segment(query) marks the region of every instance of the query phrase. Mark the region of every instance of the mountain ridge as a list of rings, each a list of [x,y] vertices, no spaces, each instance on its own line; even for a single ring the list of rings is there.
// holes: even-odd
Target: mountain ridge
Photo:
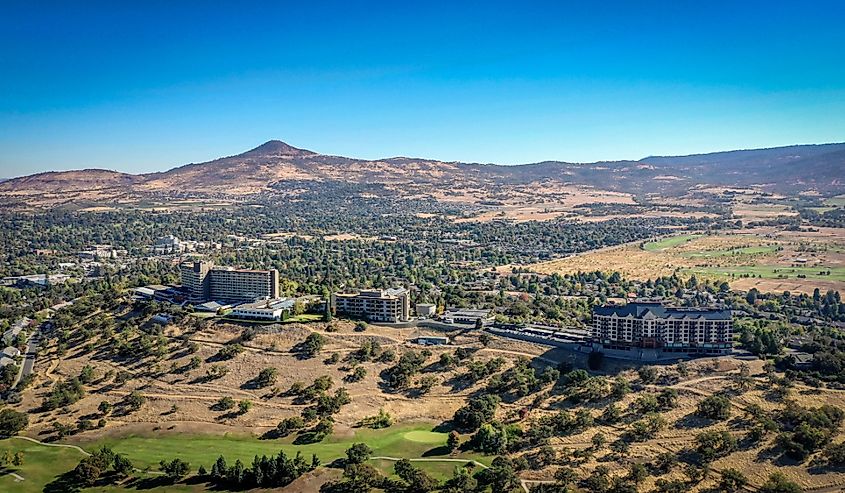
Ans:
[[[474,187],[537,182],[546,180],[633,193],[677,194],[696,186],[756,186],[779,192],[813,190],[825,193],[843,193],[842,171],[845,167],[845,143],[807,144],[757,149],[747,149],[678,156],[651,156],[637,160],[603,161],[588,163],[573,163],[553,160],[513,165],[453,162],[401,156],[369,160],[323,154],[293,146],[280,140],[271,140],[244,152],[200,163],[190,163],[159,172],[135,174],[103,169],[51,171],[0,181],[0,195],[23,195],[48,192],[122,189],[126,192],[147,193],[176,193],[245,195],[271,191],[281,183],[293,181],[330,181],[386,184],[396,186],[404,184],[447,186],[458,183]]]

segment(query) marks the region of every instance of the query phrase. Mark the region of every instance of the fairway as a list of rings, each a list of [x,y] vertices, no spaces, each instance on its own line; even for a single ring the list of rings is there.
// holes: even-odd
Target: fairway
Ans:
[[[756,277],[768,279],[795,279],[799,276],[809,279],[836,281],[845,281],[845,268],[841,267],[832,268],[828,267],[788,267],[773,265],[760,265],[758,266],[716,267],[701,267],[684,270],[697,275],[705,275],[724,277]]]
[[[189,462],[194,469],[203,464],[208,468],[218,456],[224,455],[227,461],[241,460],[246,463],[251,462],[255,455],[276,455],[281,450],[290,456],[300,452],[309,458],[311,454],[316,454],[324,464],[345,456],[345,451],[354,443],[365,442],[373,451],[373,456],[412,458],[457,458],[472,459],[488,465],[492,458],[474,454],[460,454],[451,457],[445,446],[448,434],[431,431],[432,425],[422,424],[411,424],[378,430],[362,429],[355,430],[354,435],[340,438],[330,437],[319,443],[297,445],[293,444],[294,437],[267,440],[244,434],[206,435],[189,434],[155,435],[131,435],[119,438],[109,438],[79,445],[89,451],[103,445],[109,446],[116,452],[127,455],[140,469],[147,466],[156,467],[161,459],[181,458]]]
[[[754,246],[738,248],[731,248],[727,249],[687,252],[681,253],[681,256],[691,258],[708,258],[721,257],[733,255],[756,255],[773,253],[777,251],[777,246],[771,245],[766,246]]]
[[[441,479],[450,476],[455,467],[461,465],[460,459],[473,460],[488,466],[493,458],[475,454],[450,455],[444,444],[449,434],[431,431],[431,425],[412,424],[379,430],[357,429],[353,436],[340,439],[330,438],[315,444],[294,445],[291,438],[272,440],[263,440],[251,435],[241,434],[208,435],[178,434],[159,436],[136,435],[75,443],[90,452],[102,446],[108,446],[117,453],[127,456],[137,468],[157,470],[159,460],[181,458],[189,463],[193,473],[201,464],[208,469],[221,454],[231,463],[238,459],[247,464],[251,463],[255,455],[276,456],[280,450],[292,457],[299,451],[308,458],[315,453],[324,465],[345,456],[345,451],[354,443],[364,442],[373,449],[373,456],[416,459],[426,458],[414,464]],[[73,469],[84,456],[79,451],[68,448],[51,447],[14,438],[0,440],[0,453],[5,450],[24,452],[25,460],[22,466],[11,470],[26,479],[18,483],[10,474],[0,476],[0,491],[41,492],[45,486],[62,474]],[[373,460],[374,465],[386,474],[391,474],[395,460]],[[196,485],[167,486],[168,491],[197,491],[203,488]],[[118,491],[117,487],[104,487],[96,491]]]
[[[689,234],[683,235],[673,236],[656,241],[643,244],[643,249],[647,251],[658,251],[684,244],[702,236],[699,234]]]

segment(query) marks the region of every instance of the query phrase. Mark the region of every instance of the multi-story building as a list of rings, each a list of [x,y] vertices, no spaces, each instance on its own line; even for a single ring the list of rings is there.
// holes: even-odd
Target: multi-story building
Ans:
[[[183,288],[188,294],[189,302],[196,303],[211,299],[210,288],[210,274],[213,264],[205,261],[194,261],[190,262],[183,262],[180,266],[180,275]]]
[[[730,310],[704,308],[666,307],[659,302],[648,301],[629,303],[625,305],[612,305],[594,308],[591,335],[592,343],[602,348],[623,351],[627,350],[646,349],[658,352],[698,354],[730,354],[732,347],[732,316]]]
[[[396,323],[409,320],[410,314],[410,298],[408,290],[403,288],[394,288],[383,290],[365,290],[355,293],[332,293],[331,306],[336,313],[371,321]]]
[[[178,254],[186,251],[186,245],[177,237],[173,235],[168,235],[157,239],[151,248],[152,253],[160,255],[167,254]]]
[[[276,269],[264,270],[238,269],[222,267],[215,267],[212,263],[204,261],[184,262],[180,267],[183,288],[187,291],[191,302],[195,303],[207,300],[230,302],[250,302],[259,299],[274,299],[279,297],[279,273]]]

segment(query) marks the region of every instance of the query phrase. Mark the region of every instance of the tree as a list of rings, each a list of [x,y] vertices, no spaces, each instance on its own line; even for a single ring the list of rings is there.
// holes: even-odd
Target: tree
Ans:
[[[283,436],[287,436],[289,434],[293,431],[301,429],[305,427],[305,423],[303,418],[299,416],[285,418],[285,419],[278,423],[277,428],[278,433]]]
[[[225,459],[221,454],[212,466],[211,471],[211,477],[219,481],[226,477],[228,469]]]
[[[824,452],[824,456],[825,456],[829,464],[836,467],[840,467],[845,466],[845,442],[841,442],[843,443],[829,445]]]
[[[567,486],[576,483],[578,480],[578,476],[577,472],[573,469],[569,467],[562,467],[555,471],[554,475],[555,481],[559,484],[563,486]]]
[[[639,377],[642,382],[648,384],[652,383],[656,381],[657,375],[657,369],[652,366],[641,366],[638,370]]]
[[[131,461],[123,455],[115,454],[113,462],[113,468],[115,472],[118,476],[125,477],[129,475],[134,469],[134,467]]]
[[[603,433],[599,432],[594,434],[591,440],[592,444],[592,448],[595,450],[599,450],[608,442],[606,437]]]
[[[600,465],[594,469],[590,475],[581,482],[581,485],[590,492],[599,493],[604,493],[609,491],[612,483],[608,467]]]
[[[12,436],[25,429],[28,425],[28,418],[27,414],[15,411],[11,409],[7,408],[0,410],[0,436]]]
[[[696,436],[697,450],[703,462],[708,463],[718,458],[723,457],[728,455],[736,449],[737,443],[736,438],[727,431],[718,431],[712,430],[701,432]]]
[[[471,398],[465,406],[457,410],[453,418],[453,422],[458,428],[470,431],[475,431],[484,423],[490,421],[493,417],[500,401],[499,396],[487,394],[477,397]]]
[[[112,408],[112,404],[105,400],[100,402],[98,406],[98,410],[100,414],[104,416],[109,414]]]
[[[107,470],[114,463],[115,455],[113,451],[107,447],[103,447],[81,460],[74,470],[74,475],[82,485],[90,486],[96,482]]]
[[[269,367],[271,368],[265,368],[261,370],[255,380],[255,384],[257,388],[263,388],[273,384],[276,380],[279,371],[275,368]]]
[[[364,443],[355,443],[346,451],[347,459],[347,463],[352,464],[360,464],[367,461],[372,453],[372,449]]]
[[[124,398],[124,402],[131,410],[136,411],[141,408],[146,401],[146,399],[139,391],[133,391]]]
[[[761,493],[802,493],[802,488],[796,483],[791,481],[782,473],[778,472],[774,472],[769,477],[766,483],[763,484],[758,491]]]
[[[250,410],[252,406],[252,402],[248,400],[242,400],[238,402],[238,410],[241,415],[245,414]]]
[[[417,493],[426,493],[435,490],[439,485],[438,481],[420,469],[416,468],[409,460],[403,458],[394,464],[394,472],[407,484],[406,491]]]
[[[721,478],[719,484],[719,490],[728,493],[733,493],[742,490],[748,483],[747,478],[738,470],[731,468],[726,468],[721,473]]]
[[[627,478],[635,484],[640,484],[644,482],[648,477],[648,471],[646,467],[642,464],[638,463],[631,464]]]
[[[326,343],[326,339],[321,333],[313,332],[308,335],[302,345],[302,352],[309,357],[314,357],[322,350]]]
[[[221,398],[214,404],[211,406],[216,410],[227,410],[232,408],[235,406],[235,402],[233,398],[229,396],[225,396]]]
[[[454,453],[458,450],[460,443],[460,438],[458,433],[453,430],[448,434],[446,445],[449,450]]]
[[[715,420],[722,420],[727,419],[730,415],[731,404],[729,398],[719,395],[712,395],[707,397],[698,404],[696,414],[699,416]]]
[[[179,480],[188,474],[190,470],[190,464],[178,458],[176,458],[169,462],[162,460],[159,462],[160,469],[168,479],[174,482]]]

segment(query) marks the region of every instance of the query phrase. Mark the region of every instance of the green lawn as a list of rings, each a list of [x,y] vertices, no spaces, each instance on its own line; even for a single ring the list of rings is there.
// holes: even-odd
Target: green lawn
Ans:
[[[733,255],[749,255],[769,253],[777,251],[777,246],[752,246],[754,247],[749,247],[729,249],[724,249],[708,251],[691,252],[682,254],[684,257],[695,258],[700,258],[721,257]]]
[[[834,197],[825,200],[824,203],[826,205],[836,207],[845,207],[845,195],[842,195]]]
[[[799,275],[803,275],[809,279],[827,280],[836,281],[845,281],[845,267],[830,268],[826,267],[788,267],[768,265],[753,266],[715,267],[699,267],[690,269],[686,269],[686,272],[697,274],[716,276],[724,278],[748,276],[751,275],[758,277],[770,279],[777,279],[781,278],[794,279]],[[820,272],[826,272],[830,270],[830,275],[820,275]]]
[[[378,430],[357,429],[352,437],[339,438],[332,436],[319,443],[298,445],[292,443],[294,437],[271,440],[262,440],[250,435],[229,434],[225,435],[134,435],[113,439],[106,439],[85,445],[86,449],[107,445],[117,452],[125,454],[139,467],[158,464],[160,459],[179,457],[197,467],[202,464],[208,468],[221,453],[229,461],[240,460],[250,463],[255,455],[275,455],[281,450],[292,456],[299,450],[306,455],[317,454],[323,463],[345,456],[345,451],[352,443],[364,442],[372,448],[375,456],[403,457],[412,458],[444,455],[447,434],[431,431],[431,425],[411,424]],[[484,457],[468,456],[483,463],[488,463]]]
[[[345,456],[345,451],[352,443],[363,442],[372,447],[374,456],[414,458],[447,458],[472,459],[488,466],[493,458],[474,454],[448,455],[445,445],[448,434],[434,431],[431,425],[409,424],[379,430],[361,429],[355,431],[353,436],[342,438],[331,437],[319,443],[300,445],[292,444],[293,437],[274,440],[262,440],[251,435],[241,434],[211,435],[175,434],[157,435],[153,433],[109,438],[93,441],[72,441],[89,452],[103,445],[111,447],[115,452],[126,455],[138,469],[150,468],[156,470],[161,459],[180,458],[189,462],[194,473],[201,464],[208,469],[220,454],[231,464],[238,458],[248,466],[255,455],[275,455],[281,450],[292,457],[298,450],[308,457],[315,452],[324,464]],[[25,456],[23,465],[13,471],[25,478],[24,482],[17,482],[8,474],[0,475],[0,491],[41,492],[45,486],[62,474],[73,469],[83,456],[80,452],[67,448],[48,447],[16,438],[0,440],[0,450],[23,451]],[[415,462],[417,466],[441,479],[448,477],[460,462]],[[180,485],[152,489],[160,491],[203,491],[202,485]],[[373,460],[374,465],[387,474],[392,474],[393,460]],[[99,487],[86,490],[107,492],[118,491],[116,487]]]
[[[668,237],[654,242],[645,243],[642,248],[647,251],[658,251],[677,246],[686,243],[702,236],[699,234],[688,234],[684,235],[680,235]]]

